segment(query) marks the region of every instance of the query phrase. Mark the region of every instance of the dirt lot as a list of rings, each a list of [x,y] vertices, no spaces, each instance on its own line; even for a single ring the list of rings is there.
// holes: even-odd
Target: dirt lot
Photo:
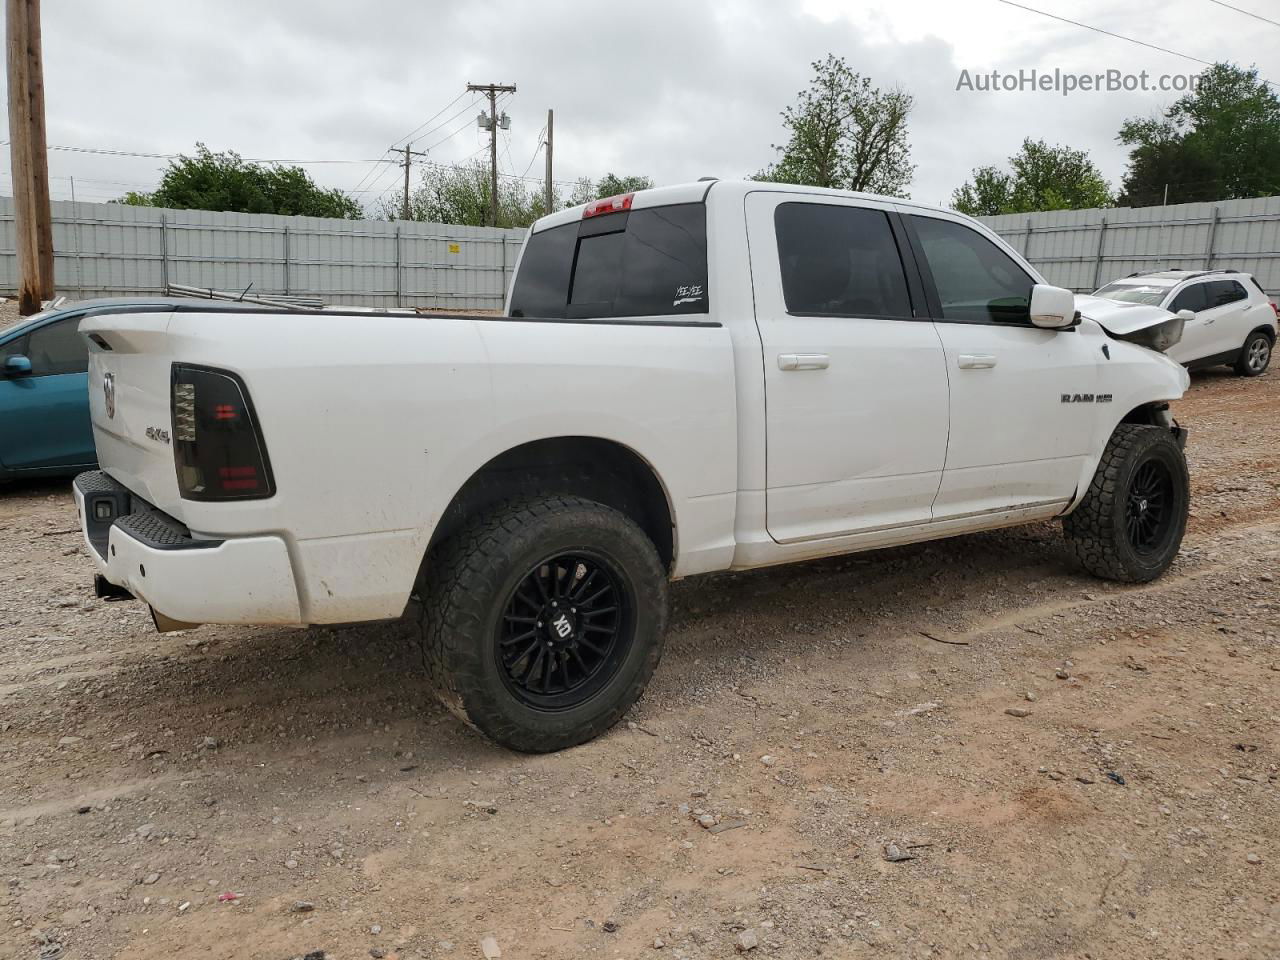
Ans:
[[[1221,371],[1198,375],[1176,414],[1190,427],[1195,509],[1183,556],[1160,583],[1129,589],[1092,580],[1071,566],[1055,524],[678,585],[668,653],[645,700],[606,738],[546,758],[511,755],[461,727],[432,701],[414,649],[396,626],[300,630],[217,628],[158,636],[139,605],[97,603],[65,482],[0,491],[6,577],[0,591],[0,856],[5,878],[0,956],[20,958],[241,958],[480,957],[487,935],[511,958],[922,957],[1280,957],[1280,373],[1247,383]],[[913,859],[887,860],[886,843]]]

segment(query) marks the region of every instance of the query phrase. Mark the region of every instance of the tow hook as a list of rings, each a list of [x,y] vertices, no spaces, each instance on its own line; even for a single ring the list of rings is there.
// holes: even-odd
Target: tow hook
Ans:
[[[111,582],[99,573],[94,575],[94,592],[96,597],[110,602],[135,600],[134,595],[127,589]]]

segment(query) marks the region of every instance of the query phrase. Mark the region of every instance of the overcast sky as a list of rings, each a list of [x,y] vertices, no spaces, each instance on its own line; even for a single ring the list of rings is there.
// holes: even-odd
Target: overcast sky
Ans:
[[[1113,139],[1123,118],[1157,112],[1177,93],[957,92],[961,72],[1053,70],[1092,74],[1110,69],[1159,75],[1199,72],[1200,65],[992,0],[853,2],[842,0],[704,2],[692,0],[630,2],[375,0],[44,0],[43,32],[49,144],[163,154],[190,151],[196,141],[259,159],[356,161],[305,165],[319,183],[351,190],[367,205],[397,189],[399,169],[375,162],[415,128],[414,149],[429,148],[431,160],[444,163],[486,156],[487,135],[476,129],[472,94],[457,99],[469,81],[515,83],[519,90],[501,105],[513,118],[499,145],[502,172],[540,178],[544,162],[536,150],[548,107],[555,108],[555,178],[564,181],[611,172],[649,174],[659,183],[749,175],[769,162],[783,136],[778,113],[808,81],[812,61],[834,52],[881,87],[901,86],[916,97],[910,123],[915,199],[943,203],[976,165],[1003,162],[1027,136],[1087,149],[1114,185],[1124,171],[1125,151]],[[1205,60],[1256,61],[1264,76],[1280,78],[1280,28],[1206,0],[1138,0],[1122,5],[1096,0],[1025,0],[1025,5]],[[165,161],[56,151],[49,153],[54,199],[68,199],[73,176],[79,200],[99,200],[154,186]],[[1261,0],[1232,0],[1233,5],[1280,21],[1279,5]],[[0,151],[0,191],[9,192],[8,150]]]

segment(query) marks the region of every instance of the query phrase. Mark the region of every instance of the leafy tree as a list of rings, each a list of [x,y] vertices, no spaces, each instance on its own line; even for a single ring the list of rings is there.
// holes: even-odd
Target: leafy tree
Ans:
[[[650,177],[637,175],[618,176],[610,172],[605,174],[594,186],[593,190],[594,196],[589,199],[599,199],[654,188],[654,182]]]
[[[488,226],[491,184],[489,165],[479,161],[464,165],[428,165],[423,167],[420,183],[410,194],[410,220],[476,226]],[[499,178],[497,227],[526,227],[544,214],[545,197],[542,188],[532,187],[519,179]],[[403,211],[399,198],[383,201],[380,213],[384,219],[400,219]]]
[[[1280,98],[1260,76],[1255,66],[1248,69],[1220,62],[1200,73],[1196,89],[1174,102],[1158,117],[1129,119],[1122,125],[1117,139],[1131,149],[1120,202],[1134,207],[1162,203],[1167,185],[1170,203],[1267,196],[1280,193]]]
[[[978,167],[973,172],[972,179],[953,192],[951,205],[958,211],[975,216],[1066,209],[1080,209],[1111,206],[1114,201],[1110,187],[1086,152],[1025,138],[1017,154],[1009,158],[1010,172],[1005,172],[993,166]]]
[[[302,168],[294,166],[264,165],[245,161],[233,150],[215,153],[199,142],[194,156],[183,155],[170,162],[156,190],[150,194],[129,192],[117,202],[133,205],[202,210],[357,219],[365,216],[361,205],[340,190],[320,188]]]
[[[773,145],[780,158],[755,176],[759,180],[855,190],[903,197],[914,173],[907,136],[907,120],[913,106],[913,96],[899,88],[885,92],[873,86],[871,80],[851,70],[844,59],[829,54],[824,61],[813,62],[814,77],[808,89],[800,92],[796,103],[782,111],[783,127],[790,133],[786,146]]]
[[[410,219],[418,221],[483,226],[489,223],[490,169],[482,160],[463,165],[424,165],[420,184],[410,194]],[[516,178],[499,177],[499,227],[526,227],[545,214],[545,194],[542,187]],[[566,200],[556,190],[553,197],[554,209],[579,205],[599,198],[653,187],[653,180],[642,176],[618,176],[610,173],[595,182],[585,177],[579,179]],[[398,198],[383,200],[378,213],[383,219],[399,219],[402,215],[402,201]]]

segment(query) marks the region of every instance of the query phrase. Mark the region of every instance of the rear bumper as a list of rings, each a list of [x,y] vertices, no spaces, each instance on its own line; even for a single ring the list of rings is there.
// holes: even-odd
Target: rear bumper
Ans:
[[[78,475],[72,487],[85,541],[100,574],[111,583],[128,591],[167,618],[188,623],[301,624],[302,616],[297,587],[287,545],[281,537],[266,535],[217,540],[196,539],[179,523],[151,506],[100,470]]]

